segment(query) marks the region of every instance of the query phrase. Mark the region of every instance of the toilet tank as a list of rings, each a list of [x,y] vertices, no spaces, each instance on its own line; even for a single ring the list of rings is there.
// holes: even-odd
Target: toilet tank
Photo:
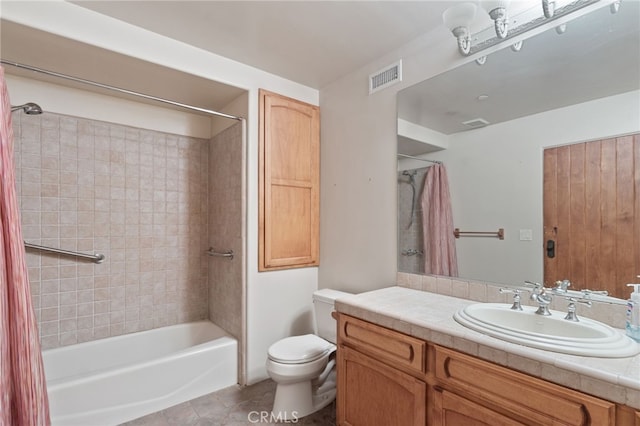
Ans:
[[[336,290],[328,289],[320,289],[313,293],[313,307],[315,316],[316,330],[317,335],[332,343],[336,343],[336,330],[337,326],[335,320],[331,314],[334,310],[334,304],[335,300],[342,297],[352,294]]]

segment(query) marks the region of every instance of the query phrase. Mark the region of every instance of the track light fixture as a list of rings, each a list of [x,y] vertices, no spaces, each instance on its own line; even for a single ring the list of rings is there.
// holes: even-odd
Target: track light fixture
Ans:
[[[456,38],[460,54],[464,56],[475,54],[498,44],[505,40],[518,37],[517,42],[512,43],[512,50],[519,51],[522,46],[521,41],[538,33],[533,31],[539,27],[554,21],[559,20],[555,28],[558,34],[565,33],[567,22],[574,18],[568,17],[581,9],[593,5],[592,9],[608,6],[612,13],[616,13],[620,6],[621,0],[539,0],[536,6],[525,10],[521,7],[513,13],[514,17],[510,18],[510,7],[517,9],[518,1],[512,4],[511,0],[479,0],[480,9],[486,12],[493,21],[493,31],[487,28],[472,34],[470,29],[473,25],[478,7],[475,2],[458,3],[446,10],[443,14],[443,22]]]

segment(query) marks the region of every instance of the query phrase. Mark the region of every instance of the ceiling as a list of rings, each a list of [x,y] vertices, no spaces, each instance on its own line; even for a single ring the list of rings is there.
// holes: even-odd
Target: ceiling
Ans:
[[[146,1],[73,1],[76,5],[132,24],[314,88],[320,89],[339,78],[360,68],[424,34],[441,35],[448,32],[442,24],[442,12],[456,1]],[[486,65],[479,67],[472,63],[435,77],[420,85],[422,92],[406,89],[399,94],[399,113],[411,121],[447,134],[469,129],[460,122],[470,119],[482,118],[495,123],[570,104],[638,88],[640,71],[640,0],[624,0],[619,15],[606,15],[607,24],[570,25],[566,34],[558,36],[551,31],[526,42],[521,52],[513,53],[507,49],[490,55]],[[220,110],[244,90],[146,62],[14,23],[2,20],[0,43],[2,58],[35,66],[214,110]],[[479,104],[475,99],[479,94],[490,94],[489,100]],[[486,25],[489,16],[481,15],[484,21],[476,25]],[[522,9],[524,1],[511,3]],[[455,49],[455,41],[451,36],[451,49]],[[7,72],[20,73],[10,67]],[[554,48],[564,46],[559,52]]]
[[[449,1],[71,1],[77,5],[240,62],[318,89],[355,70],[429,31],[442,26],[442,12],[453,3]]]
[[[70,3],[128,23],[317,89],[363,66],[396,48],[435,28],[447,32],[441,24],[441,13],[451,5],[450,1],[156,1],[75,1]],[[130,57],[13,22],[0,20],[0,52],[3,59],[199,107],[220,111],[245,90]],[[87,86],[7,66],[8,73],[83,89]],[[92,88],[90,90],[113,95],[111,91]]]

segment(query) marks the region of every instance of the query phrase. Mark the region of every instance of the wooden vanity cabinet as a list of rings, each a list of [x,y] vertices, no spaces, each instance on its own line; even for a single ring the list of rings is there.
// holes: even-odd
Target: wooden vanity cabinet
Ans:
[[[427,384],[422,378],[426,371],[426,343],[418,339],[344,315],[339,315],[338,339],[340,346],[337,356],[338,362],[338,394],[337,415],[339,424],[347,426],[388,426],[392,425],[421,426],[426,425],[426,414]]]
[[[617,405],[616,416],[617,426],[640,426],[640,410],[635,410],[631,407]]]
[[[513,420],[495,411],[457,394],[436,386],[434,387],[432,409],[432,424],[442,426],[519,426],[523,424]]]
[[[467,400],[474,401],[487,409],[500,413],[516,423],[490,422],[486,424],[573,425],[615,426],[615,416],[616,404],[539,379],[444,347],[434,345],[435,359],[435,378],[438,386],[450,391]],[[435,424],[448,424],[436,422]]]
[[[414,426],[424,426],[426,422],[426,396],[427,384],[414,377],[348,347],[343,347],[339,352],[340,373],[338,378],[340,391],[339,396],[338,411],[339,425],[352,426],[364,425],[371,426],[387,426],[391,425]]]
[[[640,426],[640,417],[638,411],[570,389],[443,347],[343,314],[338,314],[338,365],[337,424],[344,426],[481,426],[542,425]]]

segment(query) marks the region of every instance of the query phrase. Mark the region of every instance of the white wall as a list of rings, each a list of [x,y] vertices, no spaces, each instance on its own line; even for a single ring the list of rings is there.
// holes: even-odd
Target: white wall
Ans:
[[[55,0],[43,2],[2,2],[2,18],[11,21],[175,69],[249,90],[249,98],[247,116],[247,301],[247,377],[249,384],[267,377],[264,366],[268,345],[295,332],[311,331],[310,314],[312,292],[317,288],[318,268],[308,268],[279,272],[258,273],[257,266],[258,218],[258,120],[258,89],[262,88],[313,104],[318,106],[320,96],[316,90],[188,45],[101,15],[70,3]],[[104,116],[104,121],[110,121],[110,116]]]
[[[59,85],[11,75],[5,74],[6,79],[12,105],[19,105],[29,102],[34,102],[41,106],[45,111],[90,119],[112,122],[135,127],[207,139],[211,137],[211,119],[207,117],[131,101]]]
[[[396,94],[400,90],[464,62],[457,53],[454,39],[444,29],[426,35],[355,72],[321,89],[321,225],[319,287],[337,289],[356,293],[394,285],[397,271],[397,238],[396,151],[397,137]],[[403,78],[402,82],[368,96],[368,75],[399,59],[403,61]]]
[[[468,231],[495,231],[499,228],[505,228],[505,240],[490,238],[460,238],[456,243],[461,277],[507,284],[520,284],[525,280],[543,282],[543,222],[542,218],[543,172],[543,150],[548,147],[601,139],[640,131],[640,92],[635,91],[534,115],[487,127],[451,135],[448,149],[422,157],[444,161],[447,169],[450,185],[455,226]],[[519,241],[519,229],[533,230],[533,240]],[[401,168],[423,167],[424,163],[413,160],[402,160]]]

